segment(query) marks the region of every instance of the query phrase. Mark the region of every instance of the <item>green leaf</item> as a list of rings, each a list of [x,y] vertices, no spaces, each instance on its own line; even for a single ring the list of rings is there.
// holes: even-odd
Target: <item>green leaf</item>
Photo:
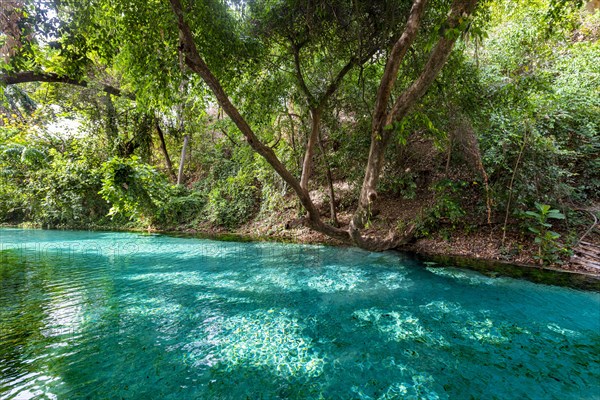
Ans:
[[[539,214],[535,212],[531,211],[526,211],[524,214],[527,216],[537,219],[541,218],[542,216]]]
[[[542,215],[546,215],[549,211],[551,207],[550,205],[545,204],[535,203],[536,208],[539,210]]]
[[[550,210],[550,211],[547,216],[548,218],[559,219],[565,219],[565,215],[560,212],[561,211],[555,210]]]

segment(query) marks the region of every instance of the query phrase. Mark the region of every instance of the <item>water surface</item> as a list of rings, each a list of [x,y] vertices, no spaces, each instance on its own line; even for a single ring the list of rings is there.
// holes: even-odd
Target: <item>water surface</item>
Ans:
[[[600,294],[537,284],[508,278],[490,278],[471,271],[428,265],[397,253],[373,253],[352,249],[267,243],[238,243],[125,233],[99,233],[0,229],[0,398],[56,398],[273,399],[277,398],[374,399],[600,399]]]

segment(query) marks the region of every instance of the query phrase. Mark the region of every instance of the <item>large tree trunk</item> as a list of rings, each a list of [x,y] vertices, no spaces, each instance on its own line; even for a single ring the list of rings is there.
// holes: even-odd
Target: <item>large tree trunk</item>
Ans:
[[[420,75],[396,100],[391,111],[388,111],[388,99],[398,71],[397,63],[390,59],[387,64],[377,98],[376,108],[372,127],[370,152],[359,200],[359,205],[353,220],[354,228],[362,228],[369,219],[373,203],[377,198],[377,187],[385,158],[385,152],[393,131],[392,123],[402,120],[422,97],[433,82],[446,62],[458,37],[457,35],[440,37]],[[423,5],[420,0],[415,0],[407,25],[407,29],[395,45],[390,57],[404,57],[407,48],[413,40],[418,28],[418,23]],[[455,0],[452,5],[450,14],[447,21],[449,31],[456,28],[464,18],[474,12],[477,0],[460,1]]]
[[[314,151],[315,146],[318,140],[319,133],[320,129],[321,111],[319,108],[314,108],[310,110],[311,118],[311,132],[308,139],[303,164],[300,185],[305,191],[309,191],[308,187],[308,183],[312,170]]]
[[[385,128],[388,115],[388,104],[391,93],[398,74],[399,68],[404,57],[417,35],[421,18],[428,0],[414,0],[406,26],[404,31],[393,47],[388,58],[376,97],[376,102],[373,116],[371,134],[371,145],[364,179],[359,199],[359,205],[353,219],[354,228],[363,228],[371,214],[370,206],[377,199],[377,185],[380,172],[382,168],[388,139],[384,135]]]

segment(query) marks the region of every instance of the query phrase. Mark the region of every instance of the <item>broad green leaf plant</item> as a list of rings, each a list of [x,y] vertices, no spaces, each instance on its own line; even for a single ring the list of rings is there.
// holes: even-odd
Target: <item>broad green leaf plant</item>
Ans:
[[[548,220],[555,219],[561,220],[565,219],[565,215],[558,210],[551,208],[551,205],[536,203],[535,204],[536,211],[527,211],[523,214],[533,222],[528,226],[528,230],[535,235],[534,241],[538,246],[538,253],[534,257],[542,264],[546,263],[551,264],[559,261],[558,253],[563,249],[558,240],[562,235],[552,230],[553,225]]]

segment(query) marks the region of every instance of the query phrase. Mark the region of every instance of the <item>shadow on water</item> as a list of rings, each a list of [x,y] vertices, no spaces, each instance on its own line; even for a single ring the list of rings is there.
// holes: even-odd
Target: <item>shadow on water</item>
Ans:
[[[477,398],[582,398],[598,392],[600,377],[600,308],[598,294],[537,285],[505,278],[490,278],[470,271],[429,267],[403,256],[322,247],[261,244],[223,244],[154,236],[141,238],[137,251],[127,254],[25,252],[5,256],[0,268],[0,366],[0,397],[10,398],[14,394],[34,393],[32,397],[53,393],[64,398],[223,398],[463,398],[467,392]],[[101,240],[115,240],[113,235],[105,235]]]
[[[483,260],[457,256],[430,255],[414,254],[414,258],[426,264],[443,267],[451,266],[473,270],[490,277],[494,278],[503,276],[518,279],[522,279],[541,284],[561,286],[593,291],[600,292],[600,275],[594,275],[564,271],[547,268],[543,268],[527,265],[517,265],[499,261],[489,260]]]
[[[549,268],[540,268],[535,266],[522,264],[513,264],[497,260],[486,260],[468,257],[424,254],[414,253],[405,253],[399,251],[398,254],[403,254],[423,263],[434,263],[443,267],[449,266],[470,269],[491,277],[508,277],[527,280],[531,282],[600,292],[600,276],[566,271]],[[287,241],[267,236],[263,237],[249,237],[242,235],[225,233],[217,234],[191,233],[172,233],[166,232],[154,235],[187,239],[206,239],[227,242],[252,243],[270,242],[293,243],[293,240]]]

